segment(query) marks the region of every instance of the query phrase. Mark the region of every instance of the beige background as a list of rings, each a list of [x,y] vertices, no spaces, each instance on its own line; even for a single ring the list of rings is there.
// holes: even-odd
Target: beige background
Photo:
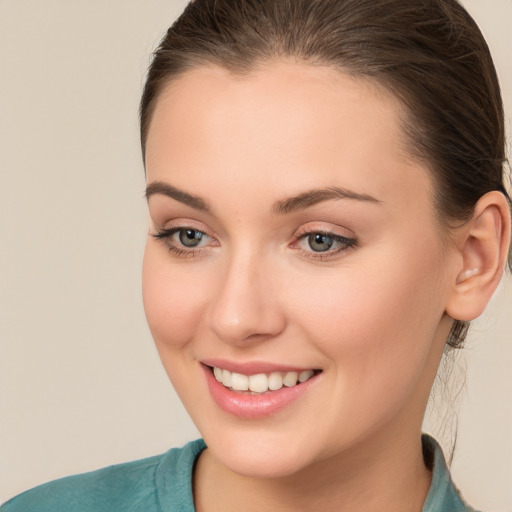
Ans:
[[[140,269],[145,231],[144,181],[138,146],[137,105],[150,53],[164,31],[186,3],[182,0],[0,0],[0,441],[0,501],[25,489],[54,478],[165,451],[198,435],[171,388],[157,358],[143,315],[140,288]],[[454,477],[469,501],[489,512],[512,511],[512,283],[509,277],[496,296],[489,312],[473,332],[467,354],[467,381],[460,415],[458,446],[454,463]],[[510,131],[512,107],[511,0],[466,0],[466,4],[487,36],[501,78]]]

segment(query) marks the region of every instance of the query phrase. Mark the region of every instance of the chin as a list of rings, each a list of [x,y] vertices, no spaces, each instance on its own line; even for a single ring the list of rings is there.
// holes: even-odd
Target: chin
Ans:
[[[314,459],[314,447],[309,443],[309,449],[306,453],[304,448],[307,444],[286,436],[267,431],[254,429],[252,433],[245,435],[239,433],[221,436],[212,436],[212,443],[205,435],[205,440],[211,453],[219,463],[238,475],[248,478],[261,478],[265,479],[282,478],[296,474],[312,463]]]
[[[254,479],[272,479],[285,478],[294,475],[307,467],[307,463],[296,454],[290,453],[286,450],[280,450],[273,453],[257,453],[250,450],[246,452],[227,453],[217,454],[212,452],[221,463],[231,471],[243,477]]]

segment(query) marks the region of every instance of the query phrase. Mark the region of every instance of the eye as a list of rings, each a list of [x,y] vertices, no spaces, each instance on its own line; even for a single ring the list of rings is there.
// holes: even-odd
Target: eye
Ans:
[[[155,239],[161,240],[167,249],[178,256],[194,256],[207,247],[217,245],[215,240],[204,232],[194,228],[185,226],[183,227],[173,227],[166,229],[160,229],[157,233],[152,235]]]
[[[310,234],[307,238],[308,244],[311,249],[316,252],[323,252],[327,251],[331,249],[335,241],[333,237],[323,233],[316,233]]]
[[[296,243],[297,247],[305,257],[309,258],[326,259],[331,257],[335,257],[339,254],[352,248],[358,244],[356,239],[346,237],[337,233],[320,231],[309,231],[299,235]]]
[[[184,246],[191,248],[196,247],[200,244],[203,239],[204,235],[201,231],[190,229],[181,229],[177,232],[180,243]]]

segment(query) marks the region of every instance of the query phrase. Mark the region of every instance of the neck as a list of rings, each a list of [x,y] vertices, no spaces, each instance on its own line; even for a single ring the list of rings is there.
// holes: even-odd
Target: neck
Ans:
[[[423,459],[420,432],[410,438],[395,435],[388,439],[383,439],[385,432],[381,431],[369,444],[367,439],[363,446],[356,446],[332,458],[320,461],[292,475],[269,479],[244,477],[234,473],[224,466],[207,450],[200,457],[194,474],[194,490],[196,510],[200,512],[216,512],[241,509],[248,512],[256,511],[295,512],[299,510],[349,510],[353,512],[361,512],[371,510],[402,512],[421,511],[431,480],[431,473],[425,466]]]

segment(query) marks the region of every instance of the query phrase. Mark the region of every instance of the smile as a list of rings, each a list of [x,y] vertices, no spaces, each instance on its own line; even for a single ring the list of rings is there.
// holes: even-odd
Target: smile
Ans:
[[[304,367],[296,367],[266,362],[238,362],[216,359],[202,360],[201,365],[211,397],[218,407],[224,411],[241,419],[254,420],[263,418],[284,411],[310,394],[309,390],[313,387],[317,387],[322,380],[323,370]]]
[[[217,381],[230,390],[240,392],[247,392],[251,394],[260,394],[272,391],[277,391],[284,387],[290,388],[296,386],[305,382],[315,375],[316,371],[312,369],[304,370],[299,372],[295,371],[281,372],[275,371],[267,374],[261,373],[250,375],[241,374],[217,367],[213,367],[213,373]]]

